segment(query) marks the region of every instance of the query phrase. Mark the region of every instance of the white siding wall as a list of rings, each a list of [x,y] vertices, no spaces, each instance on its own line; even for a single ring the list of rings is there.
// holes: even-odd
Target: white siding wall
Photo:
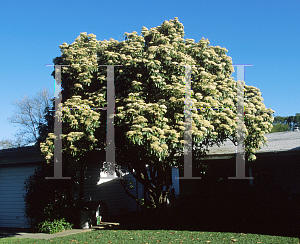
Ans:
[[[134,200],[127,195],[118,178],[114,179],[104,179],[107,175],[103,173],[100,173],[100,166],[96,164],[91,163],[84,171],[84,195],[85,201],[96,201],[94,202],[102,201],[106,203],[108,210],[108,215],[114,215],[126,212],[136,211],[141,209]],[[129,174],[122,177],[133,183],[134,188],[130,190],[131,193],[141,199],[144,198],[144,188],[142,184],[136,181],[134,177],[130,174]],[[174,178],[179,176],[179,169],[172,167],[172,180],[173,184],[172,186],[175,190],[175,194],[177,197],[180,193],[179,184],[179,180]]]
[[[109,179],[101,178],[106,176],[106,174],[102,173],[100,178],[100,166],[95,165],[91,164],[85,170],[84,174],[85,178],[84,183],[84,188],[85,190],[84,195],[85,201],[102,201],[106,203],[108,210],[108,215],[114,215],[127,212],[137,211],[137,203],[131,198],[127,195],[118,178],[114,179]],[[128,181],[132,181],[134,188],[128,191],[135,196],[137,195],[143,199],[143,189],[141,184],[136,185],[136,181],[134,177],[130,174],[124,176],[124,179],[127,179]]]
[[[38,166],[30,165],[11,165],[9,166],[1,166],[0,169],[0,227],[11,227],[24,228],[28,228],[31,226],[26,225],[25,222],[27,220],[24,215],[24,200],[23,195],[25,192],[23,189],[26,178],[33,174],[35,170]]]

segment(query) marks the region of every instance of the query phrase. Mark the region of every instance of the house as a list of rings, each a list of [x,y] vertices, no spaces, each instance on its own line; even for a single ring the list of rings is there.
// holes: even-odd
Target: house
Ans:
[[[37,150],[33,147],[21,147],[10,149],[0,150],[0,227],[7,227],[26,228],[30,227],[25,224],[26,219],[24,215],[24,202],[23,195],[25,192],[23,189],[25,180],[31,175],[34,174],[35,171],[43,161],[43,159]]]
[[[24,147],[0,150],[0,227],[30,228],[26,223],[26,219],[24,213],[24,202],[23,195],[25,192],[23,189],[25,180],[36,171],[44,161],[40,154],[40,150],[33,146]],[[141,210],[137,203],[126,194],[118,178],[112,179],[104,179],[107,175],[100,171],[100,166],[98,161],[91,161],[84,169],[84,200],[87,202],[96,202],[101,204],[108,217],[122,213],[137,211]],[[130,190],[133,195],[139,198],[145,198],[145,193],[143,187],[130,173],[126,173],[123,177],[129,181],[131,181],[134,188]],[[172,177],[173,187],[177,195],[180,195],[179,186],[179,180],[175,179],[179,174],[179,170],[172,167]]]
[[[230,140],[220,147],[215,146],[211,148],[209,153],[201,160],[208,165],[209,169],[201,174],[200,169],[196,170],[197,164],[193,163],[193,174],[204,178],[200,180],[193,180],[175,179],[179,176],[183,176],[183,172],[177,168],[172,167],[172,188],[174,188],[176,195],[186,196],[199,193],[204,181],[223,180],[232,181],[238,184],[253,185],[265,190],[279,189],[290,194],[300,194],[300,131],[293,131],[273,133],[266,135],[268,141],[267,146],[263,146],[256,154],[257,158],[253,163],[246,162],[246,176],[252,175],[254,180],[227,180],[227,177],[234,177],[236,173],[236,148]],[[23,188],[25,180],[42,164],[43,160],[38,149],[32,146],[17,148],[0,150],[0,227],[7,227],[28,228],[29,226],[25,224],[26,219],[24,215],[24,203],[23,196],[24,192]],[[89,201],[100,202],[104,204],[109,215],[114,215],[126,212],[139,211],[140,209],[136,202],[127,195],[122,187],[118,178],[114,179],[105,179],[106,175],[100,171],[100,165],[96,162],[90,162],[88,167],[84,168],[84,195],[85,201]],[[132,182],[133,188],[131,193],[140,198],[145,198],[145,193],[142,185],[134,180],[136,179],[128,173],[123,177]]]
[[[224,181],[230,182],[230,184],[251,185],[263,190],[276,190],[285,192],[289,194],[300,194],[300,180],[299,176],[300,172],[300,131],[295,130],[291,131],[272,133],[265,135],[267,139],[267,145],[258,150],[256,154],[256,160],[252,162],[245,162],[245,176],[251,176],[255,178],[252,180],[238,180],[228,179],[228,177],[236,177],[236,147],[231,141],[227,141],[219,147],[217,146],[210,147],[208,154],[201,159],[200,162],[205,163],[209,170],[205,170],[204,168],[201,174],[201,169],[196,170],[196,163],[193,159],[193,176],[201,176],[203,179],[187,180],[180,180],[180,184],[181,196],[187,196],[195,194],[200,194],[201,190],[204,185],[203,182]],[[183,176],[183,172],[180,170],[180,176]],[[209,187],[209,183],[204,186]]]
[[[234,177],[236,173],[236,148],[230,140],[220,147],[215,146],[211,148],[208,154],[202,160],[210,169],[206,171],[196,170],[197,164],[193,163],[193,175],[204,177],[200,180],[193,180],[175,179],[179,176],[183,176],[183,171],[173,167],[172,170],[172,188],[174,188],[176,195],[186,196],[199,193],[204,181],[208,182],[211,180],[225,180],[235,182],[238,184],[251,185],[267,190],[279,189],[290,194],[300,194],[300,181],[299,177],[300,169],[300,131],[293,131],[273,133],[266,135],[268,141],[267,146],[263,146],[256,154],[257,158],[253,163],[246,162],[246,176],[252,175],[254,180],[227,180],[227,177]],[[38,149],[32,146],[17,148],[0,150],[0,227],[6,227],[29,228],[25,223],[23,194],[25,193],[23,189],[25,180],[42,164],[43,160]],[[122,187],[118,178],[114,179],[105,179],[106,175],[100,171],[100,165],[96,162],[90,162],[88,167],[84,168],[84,195],[85,201],[101,202],[106,206],[106,210],[109,215],[114,215],[126,212],[139,211],[140,209],[136,202],[127,195]],[[134,180],[136,179],[128,173],[123,177],[132,182],[133,188],[131,193],[140,198],[145,198],[145,193],[142,185]]]

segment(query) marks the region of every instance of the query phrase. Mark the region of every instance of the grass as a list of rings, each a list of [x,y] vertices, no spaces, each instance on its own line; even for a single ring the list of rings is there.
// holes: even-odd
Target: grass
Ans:
[[[21,238],[6,238],[0,239],[0,243],[34,243],[38,244],[43,243],[104,243],[112,244],[126,243],[141,243],[145,244],[160,243],[209,243],[213,244],[246,243],[244,244],[255,243],[283,243],[285,244],[290,243],[299,244],[299,238],[289,237],[275,236],[255,234],[220,232],[183,231],[175,230],[92,230],[94,231],[76,234],[63,237],[58,237],[48,240]]]

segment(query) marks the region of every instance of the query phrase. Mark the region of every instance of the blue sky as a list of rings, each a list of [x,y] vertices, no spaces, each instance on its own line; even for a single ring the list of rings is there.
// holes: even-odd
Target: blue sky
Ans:
[[[54,80],[50,75],[53,69],[44,65],[52,63],[52,59],[60,55],[59,45],[64,42],[72,44],[81,32],[94,33],[98,40],[113,38],[122,42],[124,32],[140,31],[143,26],[150,28],[159,26],[163,21],[178,18],[185,28],[185,38],[193,39],[197,42],[203,37],[210,40],[211,45],[224,47],[228,49],[228,56],[231,56],[234,64],[253,64],[253,67],[246,67],[245,80],[246,84],[257,87],[261,90],[266,107],[275,110],[275,115],[282,116],[294,115],[300,112],[299,101],[300,81],[299,75],[300,65],[300,23],[299,19],[300,7],[300,1],[253,0],[249,1],[238,0],[220,1],[212,0],[208,1],[194,0],[177,1],[163,0],[140,1],[135,0],[125,1],[120,0],[102,1],[98,0],[74,1],[39,1],[35,0],[21,1],[1,1],[0,16],[0,44],[1,50],[0,69],[1,73],[0,80],[1,84],[0,95],[1,110],[0,131],[0,139],[9,138],[13,139],[18,128],[8,122],[8,117],[13,115],[14,107],[11,103],[17,99],[22,99],[25,95],[32,96],[45,87],[54,93]]]

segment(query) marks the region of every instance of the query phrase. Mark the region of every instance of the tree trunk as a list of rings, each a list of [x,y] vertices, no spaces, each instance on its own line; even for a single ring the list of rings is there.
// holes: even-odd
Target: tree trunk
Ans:
[[[150,200],[143,206],[137,198],[132,194],[128,191],[128,187],[126,181],[122,180],[121,179],[121,183],[126,193],[139,204],[142,206],[143,209],[156,209],[160,212],[165,212],[167,208],[167,198],[170,188],[171,183],[172,185],[171,176],[171,167],[167,165],[164,165],[164,162],[154,164],[153,162],[149,169],[148,167],[149,176],[147,172],[147,168],[143,167],[134,167],[130,165],[128,168],[130,172],[136,180],[143,184],[145,192],[146,192]],[[164,186],[166,186],[166,190],[163,191]]]
[[[162,163],[161,165],[157,165],[157,175],[158,185],[157,183],[155,194],[156,192],[155,204],[158,211],[166,211],[167,209],[167,197],[170,189],[171,181],[170,172],[171,174],[171,168],[168,166],[166,166]],[[166,189],[164,192],[163,189],[165,185]]]

